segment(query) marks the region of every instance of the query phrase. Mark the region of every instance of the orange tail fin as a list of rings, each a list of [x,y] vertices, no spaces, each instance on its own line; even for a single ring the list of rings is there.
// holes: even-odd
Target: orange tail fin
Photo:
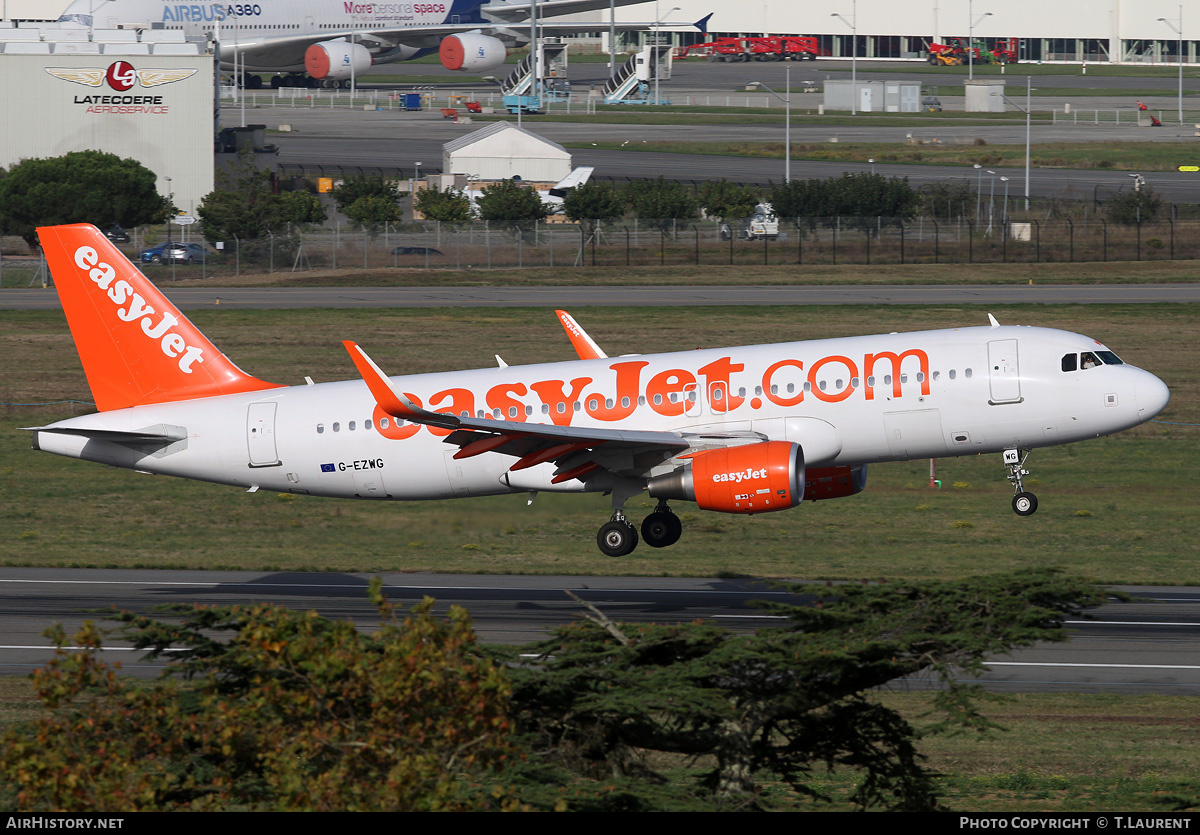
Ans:
[[[90,387],[99,410],[106,411],[142,405],[269,389],[280,387],[247,375],[222,354],[181,312],[93,225],[80,224],[38,228],[38,233]]]

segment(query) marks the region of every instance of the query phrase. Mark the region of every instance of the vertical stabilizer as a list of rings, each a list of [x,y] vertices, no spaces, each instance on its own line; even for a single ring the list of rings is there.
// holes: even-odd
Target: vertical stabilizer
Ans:
[[[37,231],[97,407],[103,411],[142,405],[269,389],[280,387],[247,375],[222,354],[96,227],[88,224],[42,227]]]

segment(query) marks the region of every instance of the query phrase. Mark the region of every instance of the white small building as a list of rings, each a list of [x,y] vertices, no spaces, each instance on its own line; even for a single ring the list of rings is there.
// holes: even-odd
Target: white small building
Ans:
[[[497,122],[445,144],[443,150],[443,171],[447,174],[460,174],[479,180],[502,180],[517,177],[525,181],[554,183],[563,179],[572,169],[571,153],[561,146],[507,122]]]

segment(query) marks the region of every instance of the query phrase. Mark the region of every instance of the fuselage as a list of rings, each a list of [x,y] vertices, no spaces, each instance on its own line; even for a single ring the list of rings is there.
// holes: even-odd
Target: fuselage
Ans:
[[[936,330],[394,377],[394,385],[425,409],[469,417],[587,428],[652,430],[693,434],[742,432],[801,445],[807,467],[854,466],[877,462],[1039,448],[1107,435],[1144,423],[1165,408],[1170,393],[1155,375],[1124,363],[1091,338],[1060,330],[1012,326]],[[444,442],[449,430],[388,418],[361,379],[115,409],[48,426],[132,432],[167,426],[187,438],[168,447],[142,451],[128,444],[47,431],[38,432],[37,446],[46,451],[141,470],[251,488],[329,496],[409,500],[473,496],[530,490],[600,490],[579,479],[552,485],[553,462],[510,473],[512,457],[491,452],[456,461],[457,447]]]
[[[263,0],[255,3],[178,3],[165,0],[113,0],[97,4],[90,0],[81,0],[70,6],[59,20],[90,24],[98,28],[149,26],[182,30],[187,37],[220,37],[222,68],[233,69],[234,54],[239,55],[239,69],[253,71],[297,72],[304,70],[305,40],[328,34],[331,38],[348,33],[390,32],[388,48],[376,51],[376,63],[407,60],[436,50],[441,37],[431,33],[425,43],[421,31],[442,25],[487,24],[479,10],[486,0],[445,0],[441,2],[347,2],[343,0]],[[402,35],[410,28],[417,42]]]

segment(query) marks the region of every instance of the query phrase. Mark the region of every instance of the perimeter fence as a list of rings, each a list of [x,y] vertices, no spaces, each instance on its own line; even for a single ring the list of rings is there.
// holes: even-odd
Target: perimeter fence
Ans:
[[[477,223],[458,225],[432,222],[386,224],[373,228],[288,228],[259,239],[205,243],[192,249],[187,262],[140,259],[139,253],[166,239],[161,230],[140,230],[124,252],[153,280],[209,279],[254,274],[354,271],[402,268],[432,271],[604,267],[714,267],[856,265],[950,264],[1136,262],[1200,258],[1200,218],[1123,224],[1096,217],[1085,219],[978,220],[963,216],[951,218],[818,218],[780,219],[778,235],[747,237],[738,225],[688,219],[646,220],[590,224],[543,223],[513,224]],[[4,257],[0,259],[0,288],[44,286],[48,276],[39,259]],[[194,244],[204,239],[190,226],[188,237]]]

